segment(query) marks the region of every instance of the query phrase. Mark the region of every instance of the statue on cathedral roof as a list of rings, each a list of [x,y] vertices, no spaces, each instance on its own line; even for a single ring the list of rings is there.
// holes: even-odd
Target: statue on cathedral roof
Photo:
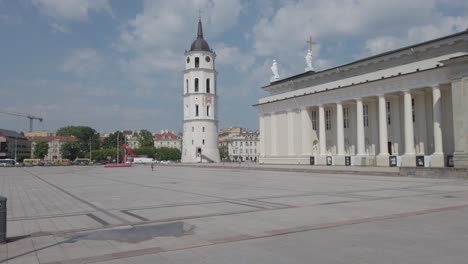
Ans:
[[[305,42],[309,44],[309,46],[308,51],[306,57],[305,55],[306,65],[305,72],[312,71],[314,71],[314,69],[312,65],[312,46],[317,43],[312,41],[312,39],[311,37]]]
[[[280,79],[278,67],[278,65],[276,61],[277,60],[273,60],[273,63],[271,67],[271,71],[273,72],[273,75],[270,80],[272,82],[276,81]]]

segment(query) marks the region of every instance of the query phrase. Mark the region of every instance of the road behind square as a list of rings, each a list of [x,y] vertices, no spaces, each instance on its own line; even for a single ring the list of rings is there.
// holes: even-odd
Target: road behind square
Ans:
[[[107,169],[100,167],[57,167],[5,168],[0,170],[0,195],[8,197],[8,236],[11,242],[0,246],[0,263],[313,263],[464,263],[468,257],[466,246],[468,242],[468,181],[462,180],[432,179],[265,171],[159,166],[153,172],[149,166],[138,166],[131,168]]]

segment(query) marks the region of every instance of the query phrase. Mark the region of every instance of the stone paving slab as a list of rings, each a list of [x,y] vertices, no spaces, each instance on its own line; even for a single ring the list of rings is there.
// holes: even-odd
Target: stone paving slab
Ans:
[[[0,245],[0,263],[154,263],[188,263],[182,260],[193,259],[190,263],[310,263],[307,250],[301,245],[277,243],[294,234],[310,234],[298,240],[323,247],[315,235],[321,230],[340,229],[358,225],[384,225],[390,221],[404,221],[417,217],[429,218],[441,214],[453,215],[454,224],[468,213],[468,191],[466,182],[460,180],[338,175],[297,172],[242,170],[237,171],[224,169],[158,166],[156,173],[144,166],[124,169],[106,169],[99,167],[59,167],[0,170],[0,195],[8,194],[9,236],[12,240],[7,245]],[[321,256],[321,260],[330,260],[334,263],[361,263],[356,257],[357,250],[367,250],[358,243],[355,250],[350,253],[352,261],[332,256]],[[270,242],[251,248],[242,246],[243,256],[238,255],[237,246],[266,240]],[[279,255],[274,245],[281,245],[289,250]],[[423,234],[416,234],[408,227],[409,237],[423,238]],[[388,235],[394,242],[399,241],[383,230],[382,236]],[[336,241],[335,235],[327,235],[330,241]],[[443,224],[436,216],[434,224]],[[455,238],[462,242],[468,242],[465,238]],[[430,229],[427,237],[435,236]],[[210,248],[220,248],[216,254]],[[448,263],[459,258],[447,259]],[[365,244],[368,239],[362,234]],[[295,245],[303,251],[295,250]],[[457,233],[450,229],[448,233]]]

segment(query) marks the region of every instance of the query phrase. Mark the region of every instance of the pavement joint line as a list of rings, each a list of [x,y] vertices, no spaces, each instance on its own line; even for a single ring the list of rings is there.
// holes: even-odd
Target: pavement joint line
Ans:
[[[29,171],[26,169],[24,169],[26,172],[40,180],[55,188],[60,191],[77,200],[89,206],[94,209],[107,215],[124,223],[130,223],[127,220],[109,212],[107,210],[100,208],[93,204],[83,199],[64,189],[44,179],[38,175]]]
[[[111,181],[119,182],[129,184],[147,188],[158,189],[176,192],[181,193],[189,194],[194,195],[207,197],[212,198],[221,199],[219,200],[223,200],[226,198],[216,196],[203,194],[191,192],[184,191],[171,189],[169,188],[165,188],[152,185],[139,184],[139,183],[125,181],[121,180],[113,179],[106,177],[95,176],[96,178],[100,178],[105,179]]]
[[[109,223],[103,219],[91,213],[85,215],[94,220],[100,224],[104,226],[108,226],[111,224]]]
[[[9,218],[6,220],[11,221],[21,221],[32,220],[45,219],[54,218],[69,217],[85,215],[89,213],[93,213],[97,211],[86,211],[84,212],[68,214],[50,215],[45,215],[41,216],[40,214],[39,216],[23,217]]]
[[[262,204],[270,205],[278,207],[288,207],[291,205],[284,204],[273,202],[268,201],[264,201],[260,199],[252,199],[250,198],[246,200],[250,201],[257,202],[257,203]]]
[[[252,240],[286,235],[317,230],[327,229],[345,226],[369,223],[379,221],[410,217],[415,216],[467,208],[468,204],[461,205],[437,208],[415,211],[379,216],[333,222],[307,226],[301,226],[260,232],[256,234],[243,234],[216,239],[196,241],[189,244],[184,244],[154,247],[112,253],[95,256],[59,261],[40,263],[43,264],[67,264],[90,263],[94,263],[128,258],[138,256],[188,249],[197,248],[216,245],[236,242]]]
[[[150,219],[144,217],[133,213],[128,211],[129,210],[120,210],[120,212],[121,212],[137,219],[144,221],[150,221]]]
[[[293,172],[305,173],[320,174],[341,174],[346,175],[355,176],[355,174],[364,175],[379,176],[406,177],[400,175],[398,171],[385,171],[373,170],[375,171],[367,170],[357,170],[333,169],[327,169],[309,168],[311,169],[303,168],[297,168],[265,167],[255,167],[217,166],[195,165],[187,165],[169,164],[164,166],[173,167],[194,167],[208,169],[226,169],[230,170],[234,169],[239,170],[253,170],[266,171],[270,171]]]
[[[24,221],[35,220],[46,219],[55,218],[70,217],[75,216],[86,215],[90,213],[94,213],[96,211],[89,211],[80,213],[74,214],[68,214],[52,215],[36,216],[28,217],[24,217],[8,218],[7,221],[15,222],[16,221]]]
[[[141,210],[154,209],[165,208],[178,207],[196,205],[206,205],[210,204],[223,203],[227,201],[221,200],[217,200],[215,201],[202,202],[188,203],[183,203],[171,204],[155,206],[134,207],[126,208],[121,208],[118,210],[134,211]]]
[[[276,208],[267,207],[263,205],[251,203],[243,202],[245,201],[231,200],[227,200],[225,201],[234,204],[246,206],[262,209],[274,209]]]
[[[134,226],[150,224],[155,223],[165,223],[184,220],[197,219],[210,217],[223,216],[234,215],[267,211],[279,210],[299,208],[304,207],[308,207],[323,206],[332,205],[344,203],[355,203],[376,201],[393,199],[409,197],[410,196],[402,196],[400,197],[379,197],[375,199],[357,200],[356,201],[330,202],[320,203],[308,205],[295,206],[289,205],[288,207],[276,208],[261,208],[250,210],[246,210],[234,212],[208,214],[187,216],[145,221],[141,222],[133,222],[129,224]],[[30,235],[34,237],[40,236],[44,236],[68,233],[92,231],[102,229],[100,228],[84,228],[82,229],[78,229],[66,230],[55,232],[41,232],[34,234]],[[128,226],[128,224],[112,224],[107,227],[113,227]],[[415,196],[421,196],[432,195],[430,194],[424,194],[420,195]],[[464,192],[463,190],[458,192]],[[245,205],[244,203],[239,205]],[[468,204],[465,206],[468,207]]]

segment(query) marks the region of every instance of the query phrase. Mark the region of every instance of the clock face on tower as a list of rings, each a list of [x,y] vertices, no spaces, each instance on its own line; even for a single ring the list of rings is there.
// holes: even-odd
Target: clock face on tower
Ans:
[[[211,60],[209,56],[206,56],[205,58],[206,62],[210,62],[210,60]]]
[[[190,57],[187,57],[186,62],[187,60],[187,65],[190,61]]]

